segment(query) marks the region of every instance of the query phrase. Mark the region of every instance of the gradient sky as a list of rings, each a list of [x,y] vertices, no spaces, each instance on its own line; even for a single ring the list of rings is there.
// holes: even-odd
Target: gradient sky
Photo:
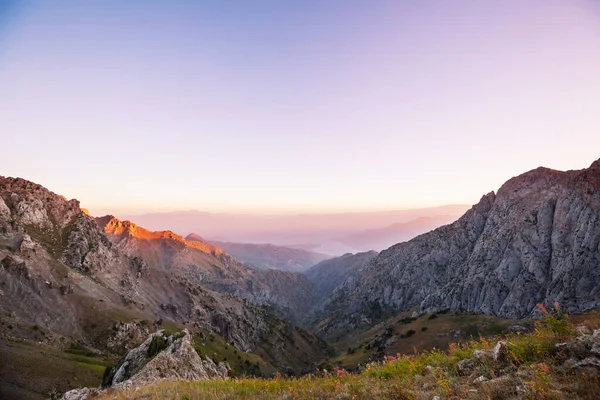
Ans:
[[[24,177],[81,202],[95,214],[185,209],[268,212],[400,209],[454,203],[472,203],[513,176],[541,165],[559,169],[581,169],[600,157],[600,2],[591,0],[405,1],[342,0],[266,1],[0,1],[0,175]]]

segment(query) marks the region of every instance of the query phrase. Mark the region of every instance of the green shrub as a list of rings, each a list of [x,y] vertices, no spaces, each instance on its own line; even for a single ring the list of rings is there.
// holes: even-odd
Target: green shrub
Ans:
[[[148,358],[152,358],[156,356],[159,352],[167,348],[167,342],[165,338],[162,338],[164,337],[160,335],[156,335],[153,337],[147,352],[147,356]]]

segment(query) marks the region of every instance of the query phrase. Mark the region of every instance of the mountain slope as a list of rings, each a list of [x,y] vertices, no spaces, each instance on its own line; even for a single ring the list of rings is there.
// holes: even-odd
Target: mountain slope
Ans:
[[[326,335],[341,329],[354,329],[367,327],[394,313],[420,305],[424,312],[449,308],[516,318],[532,315],[537,303],[550,304],[556,300],[570,313],[583,311],[600,305],[600,159],[588,169],[563,172],[541,167],[505,182],[496,194],[490,193],[458,220],[407,242],[398,244],[382,252],[364,269],[349,278],[334,291],[313,324],[320,324],[322,333]]]
[[[198,282],[191,281],[177,270],[155,267],[158,258],[149,257],[149,263],[136,256],[130,257],[113,244],[96,222],[80,208],[77,200],[67,200],[34,183],[21,179],[0,177],[0,341],[25,341],[32,346],[48,346],[58,353],[73,346],[86,349],[94,354],[116,355],[137,338],[134,331],[122,331],[136,326],[138,330],[155,330],[163,324],[221,336],[238,350],[255,352],[273,366],[299,372],[324,357],[328,350],[325,344],[313,336],[275,317],[263,307],[254,305],[230,292],[220,292]],[[32,369],[12,371],[13,364],[2,365],[0,372],[0,388],[5,382],[5,376],[31,376],[30,382],[35,382],[34,366],[31,362],[19,365]],[[178,239],[161,233],[148,239],[169,247],[177,247]],[[193,246],[189,252],[202,252],[213,257],[232,258],[216,249]],[[0,359],[5,359],[5,350],[17,357],[14,346],[0,346]],[[26,398],[39,398],[39,394],[25,395]],[[40,354],[28,350],[18,354]]]
[[[314,290],[311,284],[303,275],[277,270],[258,270],[245,266],[218,247],[196,240],[188,240],[170,231],[151,232],[128,221],[121,221],[111,215],[95,219],[111,241],[123,252],[132,257],[139,257],[146,261],[152,269],[169,271],[183,277],[188,281],[221,293],[229,293],[261,306],[268,305],[280,316],[290,320],[298,320],[311,307],[314,297]]]
[[[340,284],[343,282],[346,277],[354,273],[367,265],[378,253],[374,251],[369,251],[364,253],[350,254],[350,253],[331,259],[323,261],[307,270],[305,274],[309,281],[315,285],[316,292],[319,300],[328,295]]]
[[[244,263],[260,269],[275,269],[293,272],[302,272],[314,265],[331,257],[327,255],[306,250],[268,244],[239,243],[215,241],[208,242],[224,250],[236,258]],[[192,240],[193,236],[189,234],[185,239]]]

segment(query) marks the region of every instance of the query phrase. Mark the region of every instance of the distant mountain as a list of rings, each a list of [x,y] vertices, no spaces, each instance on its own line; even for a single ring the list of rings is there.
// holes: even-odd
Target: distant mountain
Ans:
[[[199,235],[188,236],[192,240],[188,240],[170,231],[149,231],[129,221],[122,221],[112,216],[95,218],[110,240],[124,253],[132,257],[140,257],[153,268],[173,272],[185,278],[190,282],[199,283],[206,287],[221,293],[230,293],[258,305],[270,305],[278,315],[289,320],[295,320],[305,313],[311,307],[314,296],[314,288],[303,275],[278,270],[269,272],[250,268],[244,265],[220,248],[199,240]]]
[[[468,205],[449,205],[445,206],[408,210],[370,212],[281,215],[268,215],[213,213],[194,211],[187,211],[131,215],[125,218],[151,230],[171,230],[183,236],[198,231],[209,241],[241,243],[271,243],[277,246],[293,247],[331,255],[339,255],[360,250],[339,241],[341,238],[371,229],[381,229],[397,223],[403,223],[424,217],[448,216],[449,220],[459,217],[468,209]],[[427,225],[426,229],[433,226]]]
[[[371,229],[344,236],[338,239],[339,242],[350,247],[361,251],[374,250],[380,251],[386,249],[395,244],[412,239],[414,237],[432,230],[441,226],[456,221],[456,215],[438,215],[440,216],[422,217],[402,223],[397,223],[378,229]]]
[[[421,313],[447,309],[462,310],[519,319],[536,313],[536,304],[541,303],[550,308],[556,300],[567,313],[576,313],[600,306],[600,159],[587,169],[563,172],[541,167],[509,180],[498,191],[487,194],[457,221],[383,251],[365,267],[350,274],[326,301],[312,325],[325,336],[336,331],[352,331],[370,326],[397,312],[420,306]]]
[[[306,250],[268,244],[237,243],[216,241],[212,240],[210,243],[224,250],[236,258],[244,263],[260,269],[275,269],[293,272],[302,272],[321,261],[332,257],[327,255]],[[192,235],[188,235],[185,240],[198,240]]]
[[[372,259],[376,257],[378,253],[374,251],[353,254],[349,253],[341,256],[323,261],[307,270],[305,274],[309,281],[313,283],[319,300],[327,296],[339,285],[343,282],[345,278],[365,267]]]

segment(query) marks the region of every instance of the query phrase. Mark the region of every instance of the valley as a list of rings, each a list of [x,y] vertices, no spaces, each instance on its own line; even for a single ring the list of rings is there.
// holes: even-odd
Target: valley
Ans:
[[[178,350],[195,357],[201,375],[214,364],[232,378],[289,376],[298,377],[326,370],[360,374],[373,363],[382,363],[390,357],[410,357],[504,335],[534,335],[541,306],[551,310],[557,302],[565,313],[591,315],[600,302],[600,228],[600,159],[584,170],[560,172],[542,167],[511,179],[496,193],[489,193],[456,221],[379,252],[350,253],[337,257],[281,246],[204,241],[202,233],[182,236],[170,230],[153,231],[113,216],[93,217],[74,200],[68,200],[35,183],[17,178],[0,178],[0,379],[2,396],[37,399],[57,396],[74,387],[97,387],[105,377],[105,368],[121,365],[124,356],[163,331],[165,346],[189,337],[189,348]],[[42,373],[53,365],[52,374]]]

